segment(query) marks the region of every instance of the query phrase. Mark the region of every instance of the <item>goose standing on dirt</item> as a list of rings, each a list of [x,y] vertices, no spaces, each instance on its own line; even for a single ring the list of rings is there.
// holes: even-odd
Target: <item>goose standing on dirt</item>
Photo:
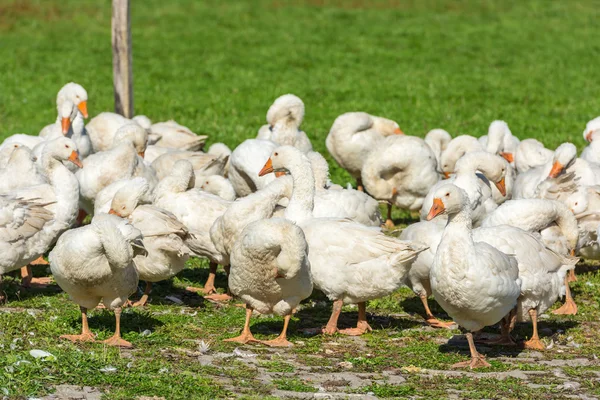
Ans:
[[[95,338],[88,326],[87,311],[94,308],[102,301],[106,308],[114,310],[116,322],[115,335],[102,342],[108,345],[123,347],[132,347],[131,343],[121,338],[120,327],[121,308],[131,294],[135,292],[138,282],[138,274],[133,262],[134,256],[143,250],[142,236],[140,232],[124,219],[109,214],[99,214],[94,217],[89,225],[68,231],[61,236],[49,257],[52,272],[58,284],[80,307],[82,315],[82,333],[78,335],[63,335],[62,338],[75,342],[94,342]]]
[[[430,220],[441,214],[448,214],[448,221],[437,250],[431,270],[431,287],[436,300],[449,315],[455,321],[467,331],[466,335],[471,354],[471,360],[454,364],[454,368],[470,367],[471,369],[491,366],[485,360],[484,356],[477,352],[472,334],[486,326],[494,325],[503,318],[516,306],[521,290],[521,281],[518,277],[517,261],[513,256],[509,256],[488,244],[474,242],[467,194],[461,189],[450,183],[439,188],[434,195],[433,205],[427,219]]]
[[[334,122],[326,139],[326,146],[329,152],[340,166],[346,170],[357,182],[358,190],[363,190],[363,185],[361,175],[363,164],[367,156],[384,137],[396,134],[403,134],[396,122],[382,117],[373,116],[363,112],[350,112],[338,116]]]
[[[241,336],[225,340],[244,343],[257,340],[252,336],[249,325],[253,309],[263,314],[276,314],[284,317],[284,325],[281,333],[276,339],[260,342],[269,346],[280,347],[292,346],[286,335],[289,322],[295,309],[302,300],[310,296],[313,288],[308,257],[308,247],[302,229],[291,222],[284,219],[275,218],[256,221],[248,225],[242,232],[235,244],[231,256],[231,268],[229,276],[229,286],[232,294],[242,299],[246,304],[246,321]]]
[[[139,275],[139,279],[145,281],[146,285],[143,297],[132,306],[144,306],[147,302],[153,283],[165,280],[174,276],[182,270],[191,253],[184,242],[189,236],[188,230],[172,213],[152,205],[139,204],[140,199],[149,191],[149,187],[144,178],[135,178],[130,184],[120,189],[114,196],[109,213],[129,220],[143,235],[143,244],[148,254],[135,256],[134,262]]]
[[[388,295],[401,286],[412,264],[419,252],[425,250],[422,246],[387,236],[377,228],[369,227],[346,219],[326,218],[314,218],[312,213],[314,204],[315,188],[314,177],[309,159],[296,148],[289,146],[281,146],[275,150],[261,171],[261,175],[278,171],[288,171],[293,180],[293,188],[290,201],[285,211],[285,217],[302,228],[309,246],[309,259],[311,266],[311,274],[315,288],[323,291],[334,304],[331,318],[322,333],[333,334],[338,331],[337,322],[344,303],[358,303],[359,314],[357,327],[339,332],[344,334],[359,335],[372,330],[366,319],[366,301]]]

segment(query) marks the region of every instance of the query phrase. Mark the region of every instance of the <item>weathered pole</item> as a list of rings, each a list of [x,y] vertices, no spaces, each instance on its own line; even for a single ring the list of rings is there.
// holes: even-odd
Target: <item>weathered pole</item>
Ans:
[[[112,39],[113,61],[113,74],[115,101],[115,112],[129,118],[133,118],[133,84],[132,61],[131,29],[130,24],[130,0],[112,0]]]

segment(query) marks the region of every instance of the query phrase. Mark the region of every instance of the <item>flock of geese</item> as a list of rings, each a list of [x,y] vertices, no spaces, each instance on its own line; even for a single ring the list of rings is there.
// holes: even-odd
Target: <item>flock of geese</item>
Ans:
[[[422,300],[425,321],[432,327],[447,328],[453,325],[436,319],[428,305],[430,295],[466,333],[472,358],[454,366],[475,368],[489,365],[476,349],[473,333],[500,322],[501,334],[494,344],[515,345],[510,333],[516,321],[531,321],[533,330],[525,348],[544,349],[537,330],[537,318],[564,295],[565,301],[556,314],[574,314],[578,311],[569,289],[579,257],[600,260],[598,237],[600,209],[600,117],[588,123],[583,134],[589,144],[579,158],[575,145],[566,142],[553,151],[534,139],[517,140],[504,121],[492,121],[487,135],[480,138],[464,135],[453,138],[444,129],[431,130],[424,139],[403,134],[396,122],[362,112],[345,113],[335,120],[325,142],[330,155],[358,182],[358,190],[331,183],[326,159],[313,149],[308,135],[300,128],[306,108],[299,97],[289,94],[279,97],[267,111],[267,124],[232,151],[220,142],[202,152],[206,138],[173,121],[153,123],[144,115],[130,119],[104,111],[86,123],[88,94],[80,84],[68,83],[57,93],[57,121],[43,128],[37,136],[14,134],[0,145],[0,275],[21,269],[23,287],[47,284],[51,278],[33,278],[30,265],[47,264],[43,256],[47,253],[54,281],[81,307],[82,334],[62,336],[72,341],[95,341],[87,322],[87,311],[101,305],[115,312],[116,332],[105,344],[127,347],[132,345],[120,336],[120,311],[141,280],[147,282],[144,294],[133,306],[146,304],[153,283],[169,279],[182,270],[190,256],[207,258],[210,262],[209,279],[200,291],[211,301],[225,301],[235,296],[246,304],[246,320],[240,336],[226,340],[243,343],[260,342],[270,346],[291,346],[286,334],[291,314],[317,288],[333,302],[331,317],[320,333],[358,335],[370,331],[364,302],[388,295],[405,284]],[[283,332],[273,340],[255,340],[249,327],[253,312],[284,316]],[[391,219],[391,206],[419,213],[421,221],[407,226],[398,236]],[[358,320],[355,328],[337,330],[343,304],[358,304]],[[228,274],[228,293],[216,293],[215,274],[220,264]],[[381,217],[379,202],[388,203],[387,220]],[[81,224],[87,215],[92,215],[90,224]]]

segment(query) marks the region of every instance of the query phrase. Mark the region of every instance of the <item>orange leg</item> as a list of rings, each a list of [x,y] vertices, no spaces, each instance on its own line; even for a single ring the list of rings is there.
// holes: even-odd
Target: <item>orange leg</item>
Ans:
[[[553,314],[562,315],[575,315],[577,312],[577,306],[573,300],[569,286],[569,279],[567,275],[565,278],[565,287],[566,291],[565,298],[565,303],[558,309],[552,312]]]
[[[280,335],[276,338],[271,340],[265,341],[260,342],[271,347],[290,347],[294,345],[287,340],[287,331],[288,327],[292,314],[284,316],[284,323],[282,331]]]
[[[361,178],[357,178],[357,190],[360,191],[364,192],[364,188],[363,183]]]
[[[568,276],[568,280],[569,282],[573,282],[577,281],[577,278],[575,273],[575,269],[571,269],[573,270],[570,270]]]
[[[451,322],[442,322],[435,318],[430,309],[428,305],[428,301],[427,297],[423,295],[420,298],[422,302],[425,309],[426,314],[424,318],[427,324],[432,327],[437,328],[453,329],[455,327],[455,323]]]
[[[343,300],[339,299],[334,301],[332,309],[332,313],[328,322],[325,328],[323,328],[322,333],[325,334],[332,335],[338,331],[337,325],[338,321],[342,308],[343,304]]]
[[[362,302],[358,304],[358,319],[356,328],[352,328],[346,329],[339,331],[339,333],[352,336],[358,336],[363,334],[367,332],[371,332],[372,330],[366,319],[366,302]]]
[[[203,288],[187,287],[186,290],[194,292],[200,292],[204,294],[210,294],[216,292],[215,283],[216,274],[218,265],[216,263],[210,262],[209,267],[209,274],[206,282]]]
[[[388,202],[387,207],[387,218],[385,222],[385,227],[388,227],[386,228],[391,229],[395,227],[395,225],[392,219],[392,207],[393,207],[391,202]]]
[[[544,350],[545,348],[544,344],[540,339],[538,335],[537,312],[538,311],[532,308],[529,312],[532,321],[533,329],[532,338],[524,343],[526,349]]]
[[[87,308],[81,306],[80,308],[82,315],[82,333],[79,335],[61,335],[60,338],[69,340],[73,342],[95,342],[94,335],[90,330],[88,325],[87,312]]]
[[[259,342],[259,340],[255,339],[250,330],[250,321],[253,310],[250,306],[246,306],[246,317],[244,327],[242,333],[237,337],[228,339],[224,339],[224,341],[229,342],[235,342],[244,344],[250,342]]]
[[[40,288],[45,287],[52,282],[52,278],[48,277],[34,278],[33,275],[31,265],[28,265],[21,268],[21,285],[25,288],[29,288],[33,286]]]
[[[473,338],[472,332],[468,332],[466,335],[470,350],[471,356],[471,360],[457,363],[452,365],[452,368],[464,368],[468,367],[471,369],[488,367],[492,367],[489,363],[485,361],[485,357],[477,352]]]
[[[101,342],[111,346],[130,348],[133,347],[131,343],[121,338],[120,330],[120,326],[121,308],[119,307],[114,310],[116,322],[116,326],[114,335],[110,339],[105,340]]]
[[[133,307],[138,307],[145,306],[147,303],[149,295],[151,291],[152,286],[152,282],[147,281],[144,293],[140,300],[132,304]]]

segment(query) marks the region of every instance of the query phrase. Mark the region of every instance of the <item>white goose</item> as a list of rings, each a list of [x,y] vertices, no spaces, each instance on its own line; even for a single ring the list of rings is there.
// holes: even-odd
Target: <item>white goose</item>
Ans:
[[[60,287],[80,306],[82,317],[82,331],[80,335],[64,335],[60,337],[75,342],[95,342],[93,333],[88,329],[87,310],[94,308],[102,301],[106,308],[114,310],[116,321],[115,335],[102,342],[108,345],[123,347],[132,347],[131,343],[121,338],[120,329],[121,308],[131,293],[135,292],[138,282],[138,275],[132,259],[143,247],[141,233],[124,219],[105,214],[99,214],[93,218],[91,224],[80,228],[70,230],[61,236],[49,257],[52,273]]]
[[[526,172],[531,169],[548,163],[551,161],[554,153],[552,150],[546,149],[542,143],[535,139],[526,139],[521,141],[515,154],[515,167],[519,174]]]
[[[329,152],[341,167],[348,171],[351,176],[357,180],[359,190],[363,190],[363,185],[361,179],[361,173],[364,161],[368,155],[384,137],[402,133],[397,123],[388,119],[371,115],[363,112],[350,112],[338,116],[334,122],[326,139],[326,145]]]
[[[345,334],[359,335],[371,330],[366,318],[366,301],[388,295],[401,286],[417,254],[424,249],[420,245],[416,245],[387,236],[378,229],[366,226],[347,220],[331,218],[314,218],[312,214],[315,191],[314,177],[309,159],[296,148],[289,146],[281,146],[276,149],[260,173],[262,175],[276,171],[288,171],[293,178],[293,189],[290,201],[285,212],[285,217],[303,228],[309,248],[309,259],[311,266],[311,274],[315,288],[323,291],[334,304],[331,317],[323,333],[332,334],[337,331],[337,322],[344,303],[359,303],[359,318],[356,328],[340,331]]]
[[[450,183],[439,188],[435,193],[433,205],[428,216],[428,221],[442,214],[448,215],[448,221],[434,259],[430,274],[431,287],[436,300],[453,320],[468,331],[466,335],[471,353],[471,360],[454,364],[454,368],[467,367],[474,368],[491,366],[476,349],[471,333],[497,323],[515,307],[521,291],[521,281],[518,277],[517,259],[507,255],[486,243],[476,243],[473,238],[469,206],[467,194],[461,189]]]
[[[583,137],[586,141],[591,142],[593,134],[599,131],[600,131],[600,117],[596,117],[588,122],[586,125],[586,127],[583,132]]]
[[[204,135],[198,135],[185,126],[179,124],[172,120],[156,123],[151,125],[150,130],[151,133],[160,137],[154,146],[166,148],[194,151],[199,151],[204,144],[208,136]]]
[[[437,163],[435,155],[429,146],[421,139],[416,137],[400,135],[394,135],[383,139],[369,154],[364,162],[361,176],[367,192],[377,200],[387,200],[389,204],[386,225],[392,226],[391,211],[392,204],[402,209],[419,210],[430,188],[439,181],[440,176],[437,170]]]
[[[162,179],[169,174],[176,162],[184,159],[190,162],[197,174],[206,176],[211,175],[223,175],[228,158],[227,156],[219,156],[196,151],[173,150],[161,155],[152,162],[151,166],[156,172],[158,179]]]
[[[438,165],[438,171],[442,172],[441,165],[441,155],[447,148],[449,144],[452,139],[451,135],[443,129],[433,129],[426,134],[424,140],[429,146],[435,154]]]
[[[591,163],[600,164],[600,126],[596,130],[590,130],[591,133],[588,133],[586,137],[589,143],[584,149],[581,154],[581,159],[585,160]],[[599,120],[599,126],[600,124]]]
[[[451,140],[448,144],[446,148],[442,153],[440,160],[441,166],[441,172],[448,178],[454,171],[456,162],[463,156],[468,153],[476,151],[485,151],[484,147],[481,144],[475,137],[468,135],[460,135]]]
[[[284,325],[281,333],[276,339],[260,342],[269,346],[284,347],[293,346],[286,336],[289,321],[294,310],[302,300],[310,296],[313,288],[308,257],[308,247],[302,229],[287,220],[277,218],[257,221],[248,225],[241,233],[233,248],[231,256],[231,268],[229,276],[229,286],[232,293],[246,302],[246,321],[241,335],[225,341],[241,342],[256,341],[249,328],[250,317],[254,309],[263,314],[276,314],[284,317]]]
[[[47,183],[47,179],[43,176],[37,165],[36,160],[30,149],[24,146],[19,146],[13,151],[5,167],[0,170],[0,193],[5,193],[11,190],[23,187],[43,184]]]
[[[487,151],[493,154],[501,155],[503,157],[512,165],[514,165],[514,156],[520,142],[519,139],[513,136],[506,122],[498,120],[491,122],[488,131],[488,135],[480,137],[480,141]]]
[[[143,255],[139,255],[134,258],[134,262],[139,275],[139,279],[147,282],[143,297],[132,306],[142,306],[146,304],[153,283],[169,279],[181,271],[185,266],[191,252],[184,243],[189,237],[187,228],[170,212],[152,205],[139,204],[140,199],[149,192],[149,186],[143,178],[137,178],[133,182],[117,191],[112,201],[109,213],[129,220],[135,228],[139,229],[143,237],[143,243],[147,253]]]
[[[198,187],[204,191],[218,196],[225,200],[230,201],[234,201],[237,197],[234,189],[230,181],[226,178],[220,175],[211,175],[207,176],[195,176],[195,187]]]
[[[11,191],[0,197],[3,203],[2,222],[0,226],[0,275],[20,268],[39,258],[53,245],[58,236],[71,227],[76,220],[78,207],[78,182],[74,175],[61,162],[67,160],[81,166],[75,143],[67,138],[59,138],[49,142],[42,155],[42,164],[44,173],[48,179],[48,183],[25,187]],[[28,282],[23,283],[31,284],[31,274]]]
[[[256,139],[269,140],[280,145],[291,145],[299,149],[304,152],[312,151],[312,146],[305,132],[300,129],[305,113],[305,108],[304,104],[300,98],[292,94],[286,94],[277,98],[267,111],[267,125],[260,128]]]

